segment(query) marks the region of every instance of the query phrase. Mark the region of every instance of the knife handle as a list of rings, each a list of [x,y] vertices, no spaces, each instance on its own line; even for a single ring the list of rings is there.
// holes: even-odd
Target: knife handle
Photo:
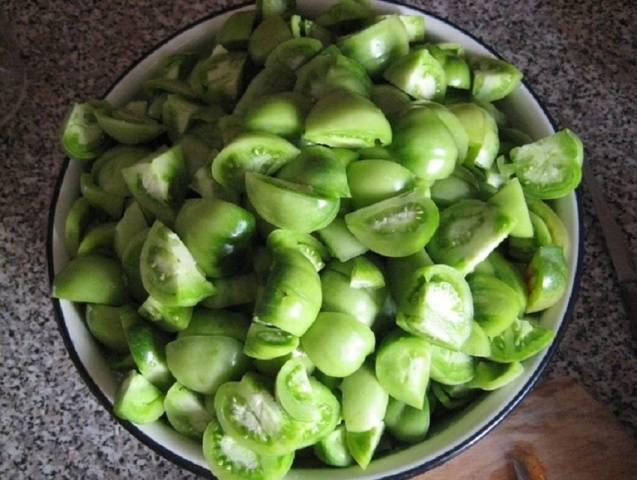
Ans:
[[[633,338],[637,343],[637,280],[631,280],[620,283],[620,291],[627,317],[630,323],[633,334]]]

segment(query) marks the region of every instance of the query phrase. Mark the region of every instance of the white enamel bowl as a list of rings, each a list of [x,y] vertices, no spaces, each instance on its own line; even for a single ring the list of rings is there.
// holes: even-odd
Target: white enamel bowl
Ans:
[[[526,361],[524,374],[507,386],[484,397],[422,443],[373,461],[367,470],[363,471],[356,467],[341,469],[292,470],[287,478],[297,480],[324,480],[326,473],[331,480],[354,479],[405,478],[439,465],[479,440],[500,422],[522,399],[534,385],[554,352],[557,341],[551,348]],[[84,324],[79,309],[70,302],[53,300],[60,331],[70,355],[81,375],[98,400],[110,411],[117,384],[97,346]],[[204,19],[188,27],[164,42],[146,55],[119,78],[106,95],[106,99],[116,105],[124,103],[134,95],[142,81],[148,78],[153,69],[165,55],[182,50],[189,50],[210,40],[229,15],[238,9],[233,9]],[[180,435],[162,422],[139,426],[116,419],[136,437],[158,453],[190,470],[210,477],[199,444]],[[62,169],[51,206],[48,245],[49,274],[51,279],[68,260],[63,244],[64,221],[71,205],[79,193],[79,168],[77,163],[66,161]],[[577,196],[572,194],[556,203],[557,211],[567,227],[573,246],[568,260],[570,275],[567,291],[562,300],[544,313],[542,324],[560,333],[563,329],[573,303],[580,255],[580,226]],[[514,124],[521,127],[535,138],[554,133],[554,127],[548,114],[527,85],[522,85],[510,98],[505,108]],[[462,44],[470,54],[495,55],[492,50],[467,33],[447,21],[422,11],[384,1],[374,1],[375,7],[380,11],[426,16],[428,38]],[[297,2],[301,13],[310,16],[323,10],[335,1],[301,1]]]

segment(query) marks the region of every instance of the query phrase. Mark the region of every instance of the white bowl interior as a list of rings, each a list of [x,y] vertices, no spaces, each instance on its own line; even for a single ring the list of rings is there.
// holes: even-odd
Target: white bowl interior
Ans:
[[[468,440],[482,432],[516,401],[544,360],[546,351],[526,361],[524,374],[507,386],[484,397],[443,429],[421,443],[374,461],[366,471],[353,467],[329,471],[330,479],[374,479],[397,474],[434,460],[466,445]],[[148,78],[161,59],[170,53],[199,46],[212,39],[215,31],[232,12],[228,12],[193,26],[162,45],[136,65],[115,85],[106,98],[114,104],[122,104],[133,97],[141,82]],[[63,320],[74,348],[85,370],[106,398],[112,403],[117,384],[96,343],[85,326],[79,309],[69,301],[60,301]],[[542,320],[544,326],[557,330],[564,320],[573,287],[578,256],[579,240],[578,208],[575,195],[571,194],[555,203],[555,207],[567,228],[573,244],[569,256],[570,275],[567,291],[562,300],[544,313]],[[71,205],[79,193],[79,168],[77,162],[70,162],[61,185],[54,214],[52,238],[53,269],[56,274],[69,259],[63,244],[64,221]],[[521,86],[510,98],[505,108],[513,122],[535,138],[551,134],[554,130],[549,119],[540,105],[525,86]],[[141,433],[188,462],[206,468],[199,444],[180,435],[161,421],[149,425],[137,426]],[[440,19],[425,14],[428,37],[462,44],[469,53],[492,56],[490,52],[474,39]],[[297,3],[300,11],[309,17],[336,1],[301,1]],[[296,470],[291,471],[288,478],[296,480],[317,480],[325,475],[325,470]],[[422,15],[421,11],[377,0],[375,4],[380,11]]]

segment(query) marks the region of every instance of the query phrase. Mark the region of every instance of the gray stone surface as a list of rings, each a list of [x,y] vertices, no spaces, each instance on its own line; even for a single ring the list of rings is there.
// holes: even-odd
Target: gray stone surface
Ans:
[[[53,478],[86,479],[161,478],[195,478],[147,449],[113,421],[84,385],[68,357],[56,327],[48,293],[45,247],[49,203],[63,156],[57,147],[57,127],[68,105],[75,100],[99,97],[131,62],[171,33],[212,11],[221,9],[226,2],[92,0],[80,2],[61,1],[8,0],[4,2],[16,31],[20,52],[28,72],[27,100],[15,120],[0,132],[0,454],[0,478],[25,479]],[[417,3],[469,30],[521,67],[530,83],[559,123],[579,133],[587,147],[587,163],[601,182],[634,251],[637,251],[637,102],[637,46],[634,35],[637,30],[637,9],[633,1],[508,1],[437,0]],[[618,287],[586,190],[582,191],[586,254],[579,297],[569,328],[550,367],[550,376],[567,374],[578,379],[637,436],[637,361],[627,318],[619,300]]]

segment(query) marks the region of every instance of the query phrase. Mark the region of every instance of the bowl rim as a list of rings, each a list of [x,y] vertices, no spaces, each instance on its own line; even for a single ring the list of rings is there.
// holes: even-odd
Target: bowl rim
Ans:
[[[574,192],[577,211],[578,253],[576,260],[572,291],[561,322],[555,336],[544,357],[527,382],[490,422],[454,447],[429,460],[407,470],[385,476],[384,479],[399,480],[411,478],[443,464],[475,444],[502,422],[529,393],[543,376],[561,341],[572,317],[579,290],[584,254],[584,228],[582,216],[581,185]],[[171,462],[197,475],[208,478],[215,478],[208,469],[194,463],[157,442],[131,422],[121,419],[114,414],[112,405],[85,368],[76,350],[67,328],[59,299],[51,298],[57,326],[68,354],[80,376],[98,402],[110,415],[119,424],[144,445]],[[104,92],[102,97],[106,97],[120,82],[125,76],[147,57],[173,39],[211,18],[252,5],[252,0],[218,9],[188,24],[169,35],[145,51],[125,68]],[[50,291],[55,276],[53,257],[53,244],[55,212],[61,189],[70,161],[69,157],[65,157],[56,180],[49,207],[46,242],[46,251],[49,286]],[[397,0],[382,0],[387,3],[410,8],[444,23],[466,35],[499,59],[504,59],[495,49],[474,34],[453,22],[419,6],[407,4]],[[523,78],[522,82],[548,120],[553,130],[558,131],[558,125],[533,88]]]

